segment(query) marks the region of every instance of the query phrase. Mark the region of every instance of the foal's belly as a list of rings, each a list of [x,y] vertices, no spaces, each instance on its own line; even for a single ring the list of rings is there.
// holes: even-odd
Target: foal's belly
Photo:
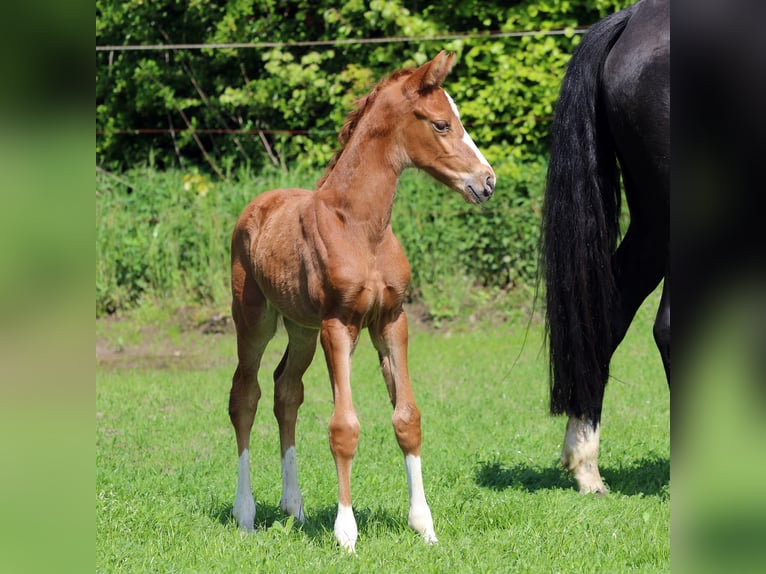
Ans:
[[[337,317],[363,327],[400,310],[409,278],[409,273],[350,265],[333,268],[329,266],[318,268],[304,262],[290,268],[278,268],[272,257],[268,263],[256,269],[256,280],[265,297],[278,312],[300,325],[319,328],[323,320],[329,317]]]

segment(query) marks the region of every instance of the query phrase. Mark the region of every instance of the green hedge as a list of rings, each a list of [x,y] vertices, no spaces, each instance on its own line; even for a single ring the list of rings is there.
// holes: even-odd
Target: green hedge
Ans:
[[[435,318],[451,316],[477,286],[500,289],[534,286],[539,219],[549,121],[569,56],[581,37],[571,32],[629,4],[631,0],[457,1],[442,2],[382,1],[333,3],[322,0],[200,0],[161,2],[142,0],[96,0],[96,45],[273,41],[282,42],[445,35],[450,33],[568,29],[566,34],[516,37],[477,37],[443,41],[420,40],[405,42],[179,51],[96,52],[97,261],[96,308],[97,315],[135,306],[147,297],[171,298],[178,302],[220,302],[228,298],[228,248],[230,231],[242,207],[259,192],[279,186],[312,187],[337,146],[337,133],[356,98],[364,95],[377,81],[398,67],[423,63],[441,49],[455,50],[459,61],[444,85],[459,105],[464,122],[499,176],[495,197],[481,208],[471,208],[454,194],[425,177],[407,173],[402,179],[392,223],[413,265],[412,297],[424,301]],[[126,134],[119,131],[137,128],[187,130],[168,134]],[[240,134],[212,134],[202,130],[251,130]]]
[[[223,303],[228,302],[230,233],[243,207],[258,193],[277,187],[312,187],[322,172],[300,169],[287,175],[278,170],[231,174],[226,182],[218,182],[198,171],[159,170],[144,168],[117,176],[97,170],[96,221],[96,314],[101,315],[139,305],[145,298],[169,300],[176,304]],[[468,205],[460,196],[421,173],[409,169],[402,177],[393,213],[393,227],[407,254],[413,269],[410,296],[424,302],[435,318],[447,317],[457,312],[472,287],[510,288],[533,284],[535,275],[535,254],[544,164],[499,165],[497,189],[492,199],[481,206]]]
[[[548,123],[567,61],[580,36],[570,32],[577,26],[586,26],[631,2],[627,0],[461,1],[351,1],[342,3],[314,0],[205,0],[158,2],[142,0],[96,0],[96,42],[98,46],[136,44],[329,41],[395,37],[422,37],[450,34],[569,29],[567,35],[455,39],[332,45],[162,51],[99,51],[96,55],[96,163],[109,170],[130,169],[151,159],[158,167],[200,168],[220,177],[227,169],[249,164],[253,169],[268,165],[292,166],[296,161],[321,170],[336,147],[336,135],[353,101],[368,92],[374,83],[397,68],[424,63],[441,49],[454,50],[459,62],[446,83],[481,149],[498,148],[498,155],[511,155],[524,160],[544,154]],[[131,129],[174,129],[176,133],[119,133]],[[238,135],[196,132],[188,130],[251,130]]]

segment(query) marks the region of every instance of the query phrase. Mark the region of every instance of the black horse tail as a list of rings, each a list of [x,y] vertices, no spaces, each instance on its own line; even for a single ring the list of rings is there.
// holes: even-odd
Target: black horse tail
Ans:
[[[546,331],[549,345],[550,413],[588,418],[595,426],[600,420],[603,395],[608,376],[611,353],[610,310],[615,303],[617,295],[611,264],[618,236],[621,193],[618,166],[602,100],[602,78],[605,59],[624,28],[633,10],[629,8],[604,19],[591,28],[573,54],[563,81],[551,128],[550,155],[542,218],[540,262],[546,289]]]

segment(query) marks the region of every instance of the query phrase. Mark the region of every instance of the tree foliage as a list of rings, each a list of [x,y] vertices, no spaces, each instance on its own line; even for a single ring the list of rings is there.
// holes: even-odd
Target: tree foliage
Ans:
[[[544,155],[548,122],[569,55],[581,37],[573,32],[630,3],[625,0],[590,0],[496,1],[460,0],[422,3],[412,0],[331,3],[321,0],[96,0],[96,45],[121,45],[272,42],[278,45],[256,48],[96,52],[96,162],[109,169],[125,169],[151,161],[159,167],[196,166],[221,176],[238,164],[256,168],[271,163],[282,166],[323,167],[335,149],[337,133],[354,100],[369,91],[375,82],[396,68],[423,63],[442,48],[458,53],[458,64],[445,85],[461,108],[463,119],[491,162],[511,164]],[[515,37],[489,37],[488,32],[563,30],[564,34]],[[352,41],[393,37],[422,37],[418,40],[373,43]],[[471,33],[471,38],[428,40],[431,36]],[[306,41],[338,41],[350,43],[294,45]],[[128,133],[124,130],[154,130],[158,133]],[[218,133],[242,129],[242,133]]]
[[[320,0],[96,0],[96,45],[270,43],[261,47],[178,50],[97,52],[96,83],[97,167],[97,214],[97,314],[138,305],[148,296],[194,301],[223,301],[227,290],[227,252],[231,226],[244,205],[257,194],[272,187],[312,186],[337,147],[337,134],[354,102],[394,69],[422,64],[443,48],[458,53],[458,63],[444,85],[460,107],[462,119],[498,174],[498,188],[488,208],[468,210],[460,198],[423,177],[405,175],[401,180],[392,224],[412,264],[411,295],[425,303],[435,319],[451,316],[463,303],[474,284],[498,290],[535,285],[536,254],[545,170],[546,138],[560,83],[571,53],[581,38],[575,31],[626,5],[626,0],[444,1],[422,4],[412,0],[331,3]],[[530,35],[502,37],[488,32],[508,32],[537,31]],[[460,36],[449,40],[428,39],[448,35]],[[137,128],[150,131],[143,133],[122,133]],[[402,36],[418,40],[388,41]]]

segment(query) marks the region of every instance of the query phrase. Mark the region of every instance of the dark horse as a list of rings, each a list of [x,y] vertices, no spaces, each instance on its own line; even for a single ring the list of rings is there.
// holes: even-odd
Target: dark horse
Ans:
[[[598,468],[599,433],[603,398],[612,355],[621,342],[639,306],[664,278],[661,300],[654,327],[654,336],[670,383],[669,207],[670,175],[669,0],[643,0],[594,24],[573,54],[561,88],[551,130],[551,150],[542,221],[541,263],[546,290],[546,321],[550,360],[550,412],[569,416],[561,459],[562,464],[574,474],[581,492],[606,493]],[[630,216],[630,225],[618,247],[621,175]]]

